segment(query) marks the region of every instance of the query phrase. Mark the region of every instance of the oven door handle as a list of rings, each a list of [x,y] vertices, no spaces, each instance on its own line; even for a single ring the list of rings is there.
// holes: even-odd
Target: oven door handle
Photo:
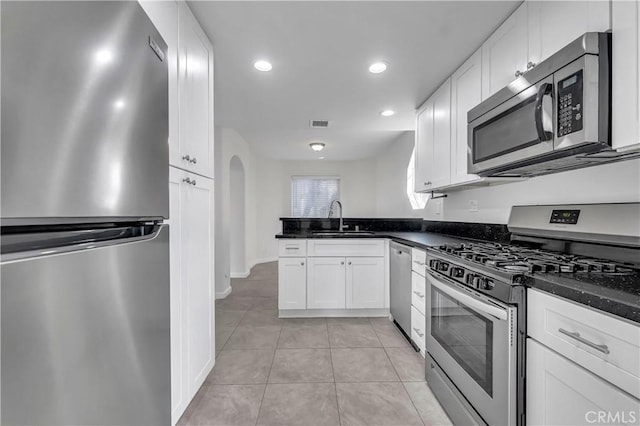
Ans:
[[[450,286],[439,281],[439,280],[443,278],[436,275],[431,271],[427,271],[432,277],[431,284],[439,290],[456,300],[478,311],[494,317],[501,320],[506,321],[508,317],[507,309],[502,309],[497,306],[491,305],[452,288]]]

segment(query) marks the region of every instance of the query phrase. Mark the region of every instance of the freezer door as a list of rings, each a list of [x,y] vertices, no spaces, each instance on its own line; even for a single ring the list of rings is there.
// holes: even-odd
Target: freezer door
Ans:
[[[97,248],[74,250],[74,246],[66,246],[53,255],[47,253],[54,249],[45,248],[38,258],[29,251],[21,261],[17,252],[7,257],[14,259],[0,263],[1,335],[1,391],[0,424],[56,425],[169,425],[171,421],[169,266],[169,230],[166,224],[155,234],[122,239],[120,244],[106,241],[95,241]]]
[[[1,217],[30,219],[107,217],[112,218],[168,217],[168,70],[165,58],[166,45],[137,2],[76,2],[44,2],[3,1],[1,17]]]

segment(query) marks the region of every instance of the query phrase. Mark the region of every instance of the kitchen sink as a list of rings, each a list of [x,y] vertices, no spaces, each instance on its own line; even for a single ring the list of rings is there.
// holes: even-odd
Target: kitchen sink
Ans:
[[[314,231],[310,233],[313,235],[335,236],[358,235],[373,235],[374,233],[375,232],[365,231],[345,231],[339,232],[341,231]]]

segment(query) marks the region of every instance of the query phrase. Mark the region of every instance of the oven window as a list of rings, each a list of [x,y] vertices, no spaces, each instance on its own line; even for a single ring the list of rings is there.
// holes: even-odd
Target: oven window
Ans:
[[[488,395],[492,397],[493,371],[493,323],[469,308],[432,286],[431,328],[430,333],[440,344],[473,379],[477,383],[486,391]]]
[[[534,117],[536,94],[520,103],[473,129],[473,162],[477,163],[483,161],[539,143]]]

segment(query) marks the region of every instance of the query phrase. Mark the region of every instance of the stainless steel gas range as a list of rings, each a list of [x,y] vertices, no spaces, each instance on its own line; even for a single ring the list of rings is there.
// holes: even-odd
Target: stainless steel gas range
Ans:
[[[554,206],[518,206],[513,208],[508,226],[512,234],[510,244],[471,241],[467,243],[447,245],[429,249],[427,255],[426,347],[427,351],[426,376],[429,385],[455,424],[524,425],[526,412],[524,392],[526,321],[526,285],[543,282],[586,289],[610,285],[621,279],[640,284],[640,203]]]

